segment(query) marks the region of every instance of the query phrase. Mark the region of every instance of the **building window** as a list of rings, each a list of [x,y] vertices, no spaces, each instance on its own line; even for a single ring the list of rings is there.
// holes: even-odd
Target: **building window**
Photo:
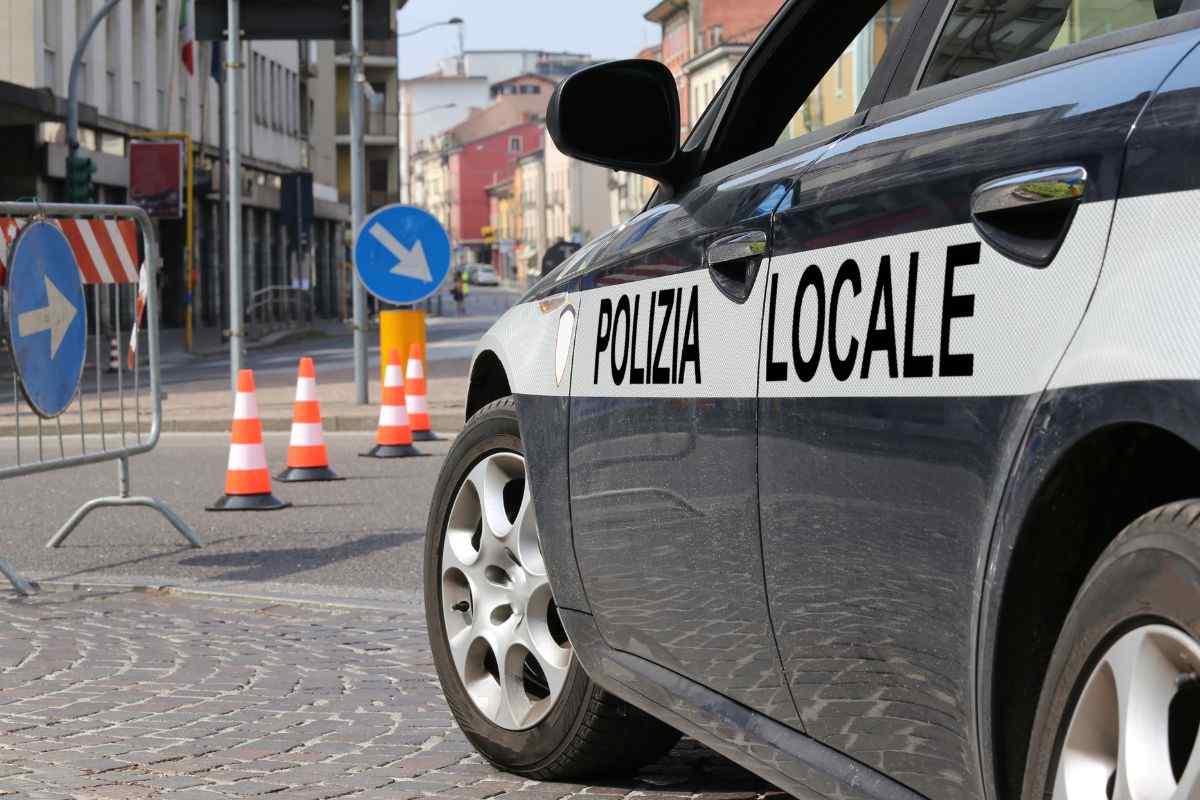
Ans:
[[[87,103],[91,98],[91,89],[89,76],[88,49],[85,49],[80,59],[79,82],[79,99]],[[90,0],[76,0],[76,30],[81,31],[90,21],[92,14]]]
[[[52,90],[57,90],[58,78],[58,60],[59,38],[61,34],[61,0],[46,0],[45,11],[43,18],[43,80],[46,86]]]
[[[389,167],[389,163],[387,159],[373,159],[369,161],[368,189],[372,192],[382,192],[386,193],[388,191]]]
[[[510,136],[508,144],[508,151],[511,153],[517,153],[521,152],[521,137],[517,136]]]

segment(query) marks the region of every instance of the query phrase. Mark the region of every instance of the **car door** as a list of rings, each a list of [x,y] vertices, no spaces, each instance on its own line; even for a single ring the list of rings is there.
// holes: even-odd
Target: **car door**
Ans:
[[[654,206],[629,222],[582,281],[571,387],[569,469],[574,548],[588,602],[603,636],[611,646],[656,662],[783,720],[795,720],[795,708],[785,687],[767,615],[758,532],[756,372],[771,214],[788,190],[781,174],[764,181],[742,180],[760,161],[731,172],[707,176],[675,201]]]
[[[796,180],[835,139],[864,122],[854,106],[871,71],[865,70],[856,86],[847,78],[837,109],[804,110],[804,94],[790,100],[799,109],[778,143],[697,178],[669,202],[654,205],[620,231],[582,283],[570,402],[569,470],[574,548],[588,603],[608,645],[652,661],[781,722],[799,727],[794,705],[783,677],[764,593],[759,523],[757,371],[773,215],[789,205]],[[869,30],[895,19],[867,8],[826,29],[832,60],[853,42],[864,18]],[[764,67],[753,85],[738,91],[775,92]],[[891,68],[880,68],[870,83],[881,94]],[[784,97],[750,98],[785,103]],[[795,76],[779,65],[789,83]]]
[[[807,733],[933,798],[974,797],[982,793],[976,719],[989,713],[974,706],[974,633],[991,529],[1011,460],[1036,402],[1088,305],[1103,260],[1127,135],[1157,84],[1196,42],[1191,20],[1144,20],[1099,37],[1076,35],[1119,2],[957,0],[947,6],[932,53],[908,53],[892,84],[893,98],[872,111],[864,127],[835,142],[802,178],[793,205],[775,216],[759,379],[761,527],[770,610],[787,678]],[[1143,12],[1168,4],[1138,3]]]

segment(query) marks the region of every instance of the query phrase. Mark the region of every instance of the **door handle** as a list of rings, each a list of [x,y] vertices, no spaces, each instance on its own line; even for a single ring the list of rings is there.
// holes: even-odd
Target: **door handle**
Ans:
[[[1080,166],[1064,166],[1021,173],[986,182],[975,189],[971,199],[972,220],[980,234],[990,245],[1005,255],[1021,263],[1039,268],[1049,265],[1058,251],[1073,220],[1075,212],[1085,193],[1087,184],[1087,170]]]
[[[705,262],[714,283],[723,294],[738,303],[744,302],[749,296],[754,284],[761,261],[767,253],[768,237],[765,230],[751,230],[721,237],[710,243],[705,252]]]

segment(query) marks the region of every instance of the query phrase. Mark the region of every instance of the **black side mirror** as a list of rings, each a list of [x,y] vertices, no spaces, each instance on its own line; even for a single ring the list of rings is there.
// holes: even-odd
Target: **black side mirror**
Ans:
[[[674,78],[666,66],[656,61],[631,59],[605,62],[586,67],[570,75],[558,85],[548,105],[547,124],[550,135],[558,149],[569,156],[616,170],[635,172],[670,185],[679,149],[680,115],[678,92]]]

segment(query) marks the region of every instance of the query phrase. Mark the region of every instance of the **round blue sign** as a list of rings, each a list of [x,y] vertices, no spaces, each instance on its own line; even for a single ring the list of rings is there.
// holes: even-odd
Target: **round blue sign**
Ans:
[[[25,396],[33,410],[44,418],[57,417],[70,406],[78,388],[84,365],[86,349],[86,306],[78,265],[67,238],[58,227],[46,221],[35,221],[24,228],[11,248],[7,282],[9,297],[9,331],[15,366]]]
[[[355,270],[367,290],[380,299],[395,304],[410,304],[418,302],[436,293],[449,270],[451,257],[450,242],[445,230],[435,217],[423,209],[404,205],[391,205],[380,209],[368,216],[356,236],[354,251]]]

